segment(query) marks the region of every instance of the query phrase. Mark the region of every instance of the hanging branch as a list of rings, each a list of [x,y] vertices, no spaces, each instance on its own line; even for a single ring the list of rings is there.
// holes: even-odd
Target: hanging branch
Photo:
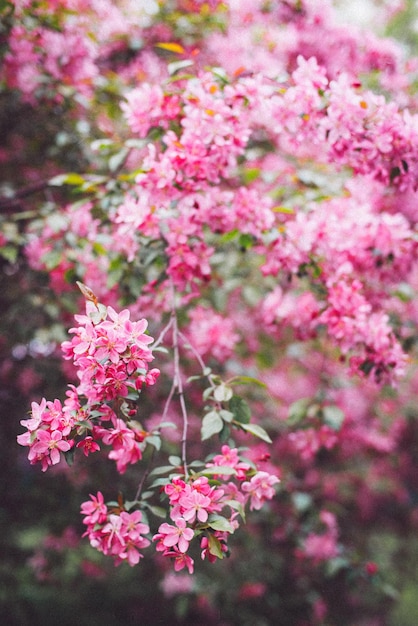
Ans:
[[[39,182],[28,186],[14,192],[12,196],[8,197],[4,197],[4,196],[0,198],[0,211],[18,211],[27,210],[21,200],[35,194],[48,188],[50,185],[49,181],[41,181]]]

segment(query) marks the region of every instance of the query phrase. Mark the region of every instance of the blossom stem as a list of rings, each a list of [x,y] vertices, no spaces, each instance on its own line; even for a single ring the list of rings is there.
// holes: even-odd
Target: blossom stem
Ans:
[[[147,478],[151,470],[152,465],[156,451],[156,448],[153,448],[148,464],[139,483],[137,491],[135,495],[134,501],[138,501],[144,485]]]
[[[180,331],[178,331],[178,335],[182,340],[185,346],[190,349],[198,362],[201,368],[204,375],[206,376],[207,368],[201,356],[194,346],[193,346],[188,338]],[[209,382],[212,387],[216,387],[215,386],[210,376],[208,377]]]
[[[161,332],[159,336],[155,342],[153,343],[152,348],[153,350],[161,344],[166,334],[173,325],[174,321],[174,316],[172,315],[169,322],[167,324]]]
[[[178,323],[176,315],[174,313],[173,320],[173,340],[174,362],[174,379],[176,387],[178,391],[183,420],[182,445],[181,455],[185,478],[188,479],[187,455],[187,451],[188,417],[184,396],[183,385],[181,375],[179,357],[179,334]]]

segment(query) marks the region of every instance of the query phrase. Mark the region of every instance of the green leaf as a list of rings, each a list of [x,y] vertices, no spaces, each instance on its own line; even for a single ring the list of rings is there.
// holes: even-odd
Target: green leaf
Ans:
[[[276,206],[271,209],[275,212],[279,213],[288,214],[294,214],[294,210],[293,209],[282,206]]]
[[[241,424],[240,426],[247,432],[259,438],[268,443],[272,443],[271,439],[265,430],[260,426],[256,424]]]
[[[232,524],[228,520],[221,516],[212,516],[210,520],[208,521],[209,527],[216,531],[227,532],[232,534],[235,530]]]
[[[45,264],[46,269],[49,271],[57,267],[59,264],[62,258],[62,252],[59,250],[51,250],[43,255],[42,260]]]
[[[242,177],[245,184],[249,184],[255,180],[260,176],[261,170],[260,168],[248,168],[243,171]]]
[[[180,61],[169,63],[167,67],[169,75],[172,76],[178,72],[179,70],[184,69],[193,65],[195,63],[191,60],[186,59]]]
[[[313,502],[312,496],[310,494],[303,492],[294,492],[291,497],[295,507],[299,513],[303,513],[307,511],[312,506]]]
[[[263,388],[267,388],[267,385],[258,379],[253,377],[247,376],[235,376],[234,378],[229,380],[228,383],[232,385],[236,385],[241,384],[245,385],[249,384],[253,384]]]
[[[178,456],[172,455],[170,456],[169,456],[168,460],[171,465],[177,467],[181,465],[182,463],[181,458]]]
[[[216,557],[220,559],[224,559],[224,553],[223,553],[220,541],[211,533],[209,533],[208,538],[208,547],[209,553]]]
[[[244,508],[241,503],[235,500],[227,500],[229,501],[224,501],[223,504],[226,505],[230,506],[232,509],[237,510],[245,524],[245,512]]]
[[[15,263],[17,258],[18,252],[17,247],[15,247],[11,245],[6,245],[1,248],[0,249],[0,255],[6,260],[11,263]]]
[[[145,438],[146,443],[152,445],[156,450],[160,450],[161,448],[161,439],[160,437],[156,435],[152,435]]]
[[[73,448],[68,451],[64,453],[64,455],[67,465],[71,467],[72,466],[74,462],[75,452],[75,448]]]
[[[122,166],[126,159],[129,153],[129,149],[127,148],[122,148],[120,151],[110,157],[108,164],[109,169],[111,172],[115,172]]]
[[[344,421],[345,416],[342,410],[336,406],[332,405],[333,406],[326,406],[322,409],[323,419],[324,423],[334,430],[339,431]]]
[[[162,487],[163,487],[169,483],[169,477],[165,477],[167,478],[159,478],[153,481],[151,485],[150,484],[150,489],[154,489],[158,487],[159,489]]]
[[[164,466],[158,467],[154,469],[150,472],[150,476],[156,476],[164,474],[167,474],[173,470],[173,466],[171,465],[167,466]]]
[[[211,411],[205,415],[202,422],[201,435],[202,442],[203,441],[218,433],[222,430],[224,423],[222,419],[216,411]]]
[[[234,414],[231,412],[224,409],[223,409],[219,411],[219,413],[220,417],[226,422],[230,423],[233,419],[234,418]]]
[[[342,569],[346,569],[350,567],[350,563],[347,558],[341,557],[336,557],[326,562],[326,576],[332,577],[339,573]]]
[[[152,514],[160,518],[166,518],[167,514],[167,511],[162,507],[151,505],[147,503],[145,503],[146,507],[150,510]]]
[[[224,422],[224,424],[223,428],[219,434],[219,438],[221,443],[227,443],[227,442],[230,437],[231,432],[231,428],[227,422]]]
[[[215,388],[213,395],[215,400],[218,402],[225,402],[229,401],[232,397],[233,396],[233,392],[231,388],[224,384],[221,384]]]
[[[161,422],[158,426],[159,429],[164,428],[170,428],[177,429],[177,425],[175,423],[168,421],[163,421],[165,422]]]
[[[219,240],[221,244],[224,243],[228,243],[233,240],[236,239],[239,234],[239,230],[235,229],[222,235]]]
[[[297,425],[302,419],[306,417],[307,410],[312,400],[311,398],[300,398],[291,404],[289,408],[289,414],[286,422],[290,425]]]
[[[101,138],[103,139],[98,139],[91,142],[90,146],[93,151],[99,151],[108,150],[114,146],[112,145],[114,145],[112,140],[105,138]]]
[[[209,387],[205,389],[202,394],[203,400],[208,400],[212,393],[213,389],[212,387]]]
[[[203,469],[199,472],[198,473],[198,474],[203,476],[218,475],[236,475],[236,470],[233,468],[229,466],[214,466]]]
[[[249,424],[251,417],[251,410],[247,402],[242,398],[238,396],[234,395],[229,402],[229,407],[230,411],[234,414],[234,419],[242,424]]]
[[[77,173],[67,173],[65,174],[58,175],[49,180],[49,185],[54,186],[72,185],[76,186],[81,185],[86,182],[84,177]]]
[[[251,247],[254,243],[254,237],[251,235],[246,233],[242,233],[239,237],[239,243],[240,247],[246,250]]]

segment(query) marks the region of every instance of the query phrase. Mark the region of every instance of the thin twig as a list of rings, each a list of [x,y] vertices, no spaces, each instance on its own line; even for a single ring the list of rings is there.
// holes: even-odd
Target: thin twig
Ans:
[[[201,356],[196,349],[185,335],[180,331],[178,331],[178,335],[182,340],[186,348],[189,348],[192,352],[199,364],[202,370],[202,373],[205,375],[207,368]],[[215,386],[212,381],[209,376],[209,381],[211,385],[211,386]]]
[[[11,210],[16,209],[25,208],[20,201],[21,199],[29,196],[44,190],[49,187],[49,181],[42,181],[25,187],[21,189],[16,191],[9,197],[0,197],[0,210]]]
[[[139,498],[143,488],[145,482],[151,470],[153,460],[155,455],[156,449],[155,447],[154,447],[151,454],[148,465],[144,472],[140,482],[135,496],[134,501],[138,501]]]
[[[179,347],[178,342],[179,334],[177,318],[178,317],[174,316],[173,331],[174,368],[174,378],[178,392],[181,409],[183,418],[182,447],[181,457],[184,470],[185,478],[188,479],[187,454],[188,416],[184,396],[183,385],[181,375],[179,357]]]
[[[174,320],[174,316],[172,315],[169,322],[168,323],[161,332],[159,336],[155,342],[153,343],[152,348],[153,350],[161,344],[165,336],[168,331],[173,325]]]

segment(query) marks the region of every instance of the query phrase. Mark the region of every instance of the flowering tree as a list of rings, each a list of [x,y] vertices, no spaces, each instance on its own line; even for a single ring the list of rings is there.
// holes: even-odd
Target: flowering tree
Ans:
[[[416,89],[417,59],[393,40],[343,24],[327,1],[158,1],[25,0],[0,3],[4,145],[0,154],[3,167],[1,251],[13,304],[4,324],[4,349],[13,355],[1,374],[8,385],[23,362],[16,385],[32,397],[32,409],[17,439],[27,450],[30,464],[58,474],[65,460],[81,476],[79,488],[94,491],[81,505],[85,537],[96,550],[132,566],[151,558],[159,564],[167,595],[177,595],[175,573],[209,572],[195,557],[225,569],[227,579],[238,581],[233,597],[244,602],[244,613],[228,617],[230,623],[251,623],[255,614],[271,620],[281,601],[276,588],[290,597],[283,623],[356,623],[365,612],[377,619],[395,593],[380,567],[370,521],[395,534],[416,527],[416,429],[413,399],[417,379],[413,356],[416,339],[418,132]],[[35,366],[42,357],[59,364],[69,386],[55,399],[33,395],[48,388]],[[241,560],[252,563],[254,546],[271,568],[264,579],[227,573]],[[380,2],[382,26],[405,6]],[[209,624],[222,583],[200,609]],[[111,461],[119,478],[101,469]],[[369,602],[362,597],[365,584],[370,589]],[[248,613],[247,600],[255,603],[254,614]],[[16,331],[16,314],[25,327]]]

